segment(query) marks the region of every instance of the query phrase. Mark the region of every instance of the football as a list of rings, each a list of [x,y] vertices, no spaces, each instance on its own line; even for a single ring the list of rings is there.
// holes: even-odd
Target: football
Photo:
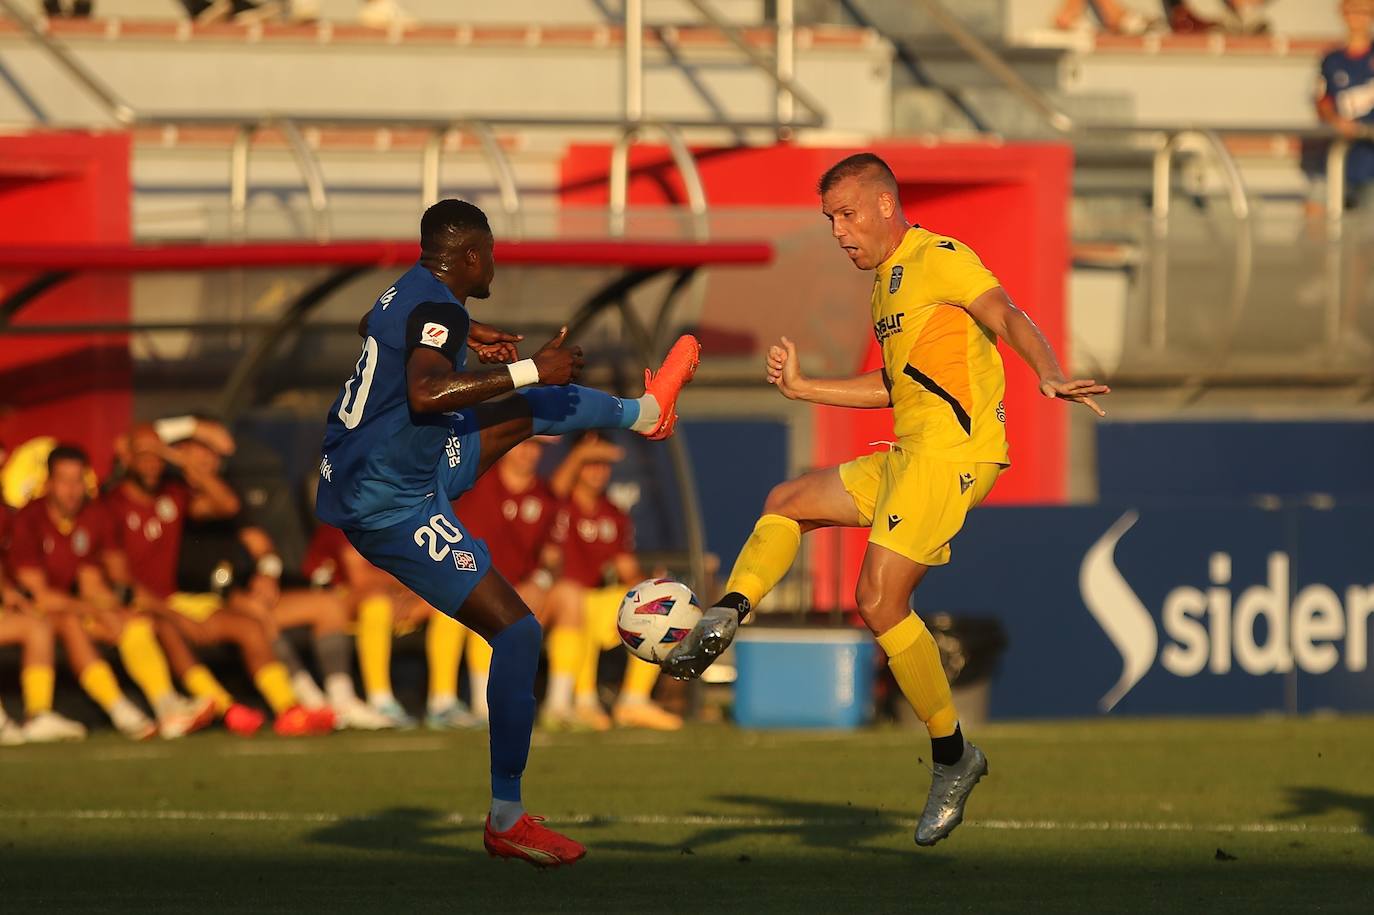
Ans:
[[[682,640],[701,617],[702,611],[695,594],[683,583],[665,578],[645,580],[630,590],[621,601],[617,624],[620,637],[628,650],[638,658],[660,664],[671,649]]]

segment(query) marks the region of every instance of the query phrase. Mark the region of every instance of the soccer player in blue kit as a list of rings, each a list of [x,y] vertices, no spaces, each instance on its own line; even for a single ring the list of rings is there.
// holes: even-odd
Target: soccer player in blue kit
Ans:
[[[420,222],[421,260],[381,295],[358,328],[365,341],[354,372],[329,411],[319,470],[317,517],[343,530],[358,552],[437,608],[481,635],[493,648],[488,684],[492,801],[483,840],[492,856],[515,858],[543,867],[571,864],[585,855],[585,848],[525,813],[521,800],[521,776],[526,764],[536,709],[533,688],[543,630],[511,585],[492,567],[485,543],[469,535],[450,505],[510,448],[531,436],[594,429],[630,428],[652,439],[666,438],[674,431],[676,397],[695,372],[700,349],[695,337],[681,336],[656,374],[646,371],[646,395],[626,400],[573,384],[583,364],[580,347],[563,345],[566,327],[529,359],[517,360],[518,337],[469,318],[466,300],[488,298],[494,274],[493,237],[485,214],[473,204],[451,199],[430,206]],[[467,349],[498,367],[468,370]]]

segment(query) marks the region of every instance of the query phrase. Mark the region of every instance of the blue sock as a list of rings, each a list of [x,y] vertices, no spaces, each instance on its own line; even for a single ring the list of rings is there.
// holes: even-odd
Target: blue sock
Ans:
[[[533,434],[560,434],[590,429],[629,429],[640,419],[641,406],[638,400],[619,398],[601,391],[576,385],[533,387],[517,393],[530,403],[533,420]]]
[[[504,629],[490,640],[492,652],[487,691],[488,695],[492,794],[498,800],[519,803],[521,799],[521,776],[527,762],[536,709],[533,688],[542,645],[542,630],[537,620],[530,614]]]

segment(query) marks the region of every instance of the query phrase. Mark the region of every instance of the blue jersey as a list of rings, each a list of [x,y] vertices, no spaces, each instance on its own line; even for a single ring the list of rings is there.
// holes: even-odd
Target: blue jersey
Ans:
[[[1344,49],[1328,53],[1322,60],[1318,96],[1330,99],[1338,115],[1349,120],[1374,125],[1374,48],[1357,57],[1349,56]],[[1374,144],[1359,142],[1353,144],[1347,159],[1347,180],[1351,186],[1360,186],[1374,181]]]
[[[464,460],[475,464],[476,454],[462,455],[463,438],[454,427],[455,417],[445,414],[415,414],[409,408],[405,363],[418,345],[434,349],[451,358],[455,372],[466,366],[469,317],[464,305],[428,269],[417,263],[378,298],[367,318],[367,336],[354,371],[330,409],[323,444],[316,512],[321,521],[346,530],[379,530],[405,519],[437,492],[443,495],[446,475]]]

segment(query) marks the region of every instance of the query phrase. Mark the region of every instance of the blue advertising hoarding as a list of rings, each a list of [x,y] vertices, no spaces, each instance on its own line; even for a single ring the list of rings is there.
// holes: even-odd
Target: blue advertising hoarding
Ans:
[[[992,685],[990,713],[998,718],[1111,714],[1171,714],[1374,709],[1374,675],[1368,663],[1374,605],[1374,531],[1367,508],[1159,509],[1124,505],[1052,508],[986,508],[973,512],[954,546],[954,562],[929,574],[917,593],[917,610],[1000,618],[1010,641]]]

